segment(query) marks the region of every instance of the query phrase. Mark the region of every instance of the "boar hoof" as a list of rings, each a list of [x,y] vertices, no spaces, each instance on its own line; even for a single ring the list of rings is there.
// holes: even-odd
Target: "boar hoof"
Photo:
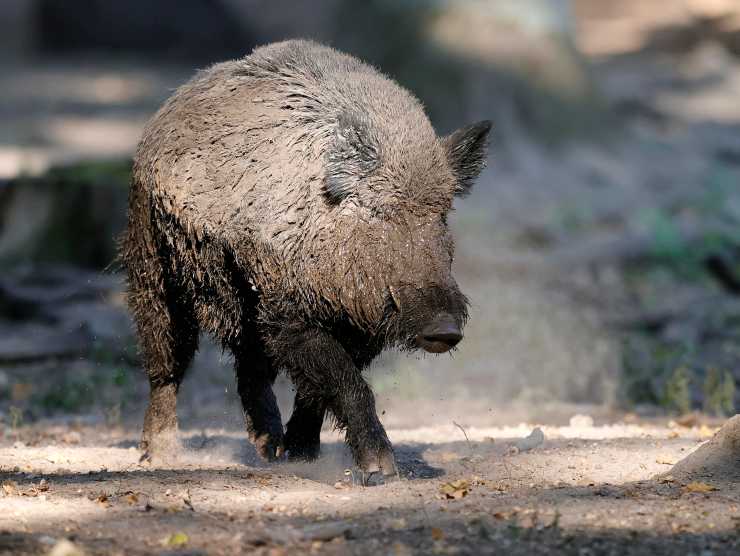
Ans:
[[[379,473],[385,476],[393,476],[398,474],[393,449],[389,446],[378,449],[369,449],[363,452],[357,460],[358,467],[366,474],[371,475]]]
[[[269,433],[265,433],[253,439],[252,441],[259,456],[263,459],[270,462],[278,460],[282,458],[285,452],[284,448],[282,435],[272,435]]]
[[[176,431],[165,431],[152,436],[145,436],[141,441],[139,445],[139,449],[142,453],[139,461],[150,463],[154,460],[161,462],[167,462],[174,461],[181,450],[181,446]]]

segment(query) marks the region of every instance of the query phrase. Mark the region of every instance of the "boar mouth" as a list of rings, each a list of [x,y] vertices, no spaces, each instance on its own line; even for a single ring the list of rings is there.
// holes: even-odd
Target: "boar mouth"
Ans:
[[[452,349],[459,343],[463,336],[459,326],[456,321],[451,315],[444,313],[435,318],[433,322],[427,325],[415,339],[417,346],[430,353],[443,353]]]

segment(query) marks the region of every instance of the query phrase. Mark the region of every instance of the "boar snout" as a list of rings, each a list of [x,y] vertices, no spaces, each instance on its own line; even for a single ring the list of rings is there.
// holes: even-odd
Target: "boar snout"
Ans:
[[[416,341],[419,346],[426,351],[432,353],[443,353],[448,351],[457,345],[463,336],[459,325],[452,315],[445,313],[441,313],[422,329],[421,333],[417,335]]]

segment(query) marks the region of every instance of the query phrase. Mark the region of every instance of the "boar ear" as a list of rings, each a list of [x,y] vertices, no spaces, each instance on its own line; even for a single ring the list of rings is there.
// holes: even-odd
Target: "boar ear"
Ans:
[[[488,137],[492,124],[488,119],[475,124],[462,128],[445,137],[443,141],[450,164],[457,180],[455,194],[463,196],[469,193],[474,181],[485,166],[488,144]]]
[[[360,122],[344,117],[340,117],[334,135],[333,141],[327,154],[324,190],[328,200],[333,204],[338,204],[353,192],[360,180],[370,174],[378,165],[378,148],[367,128]]]

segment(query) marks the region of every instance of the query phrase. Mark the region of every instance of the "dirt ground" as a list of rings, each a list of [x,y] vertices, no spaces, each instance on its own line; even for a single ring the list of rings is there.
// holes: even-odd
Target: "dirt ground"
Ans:
[[[127,554],[391,554],[549,554],[737,554],[740,549],[740,485],[717,477],[698,481],[670,476],[672,466],[712,436],[718,423],[695,420],[684,423],[639,420],[630,414],[605,424],[586,415],[573,415],[565,426],[516,425],[507,427],[440,425],[424,428],[389,430],[400,466],[400,478],[366,487],[349,470],[349,454],[336,432],[325,431],[323,456],[317,463],[265,465],[258,460],[243,434],[223,429],[182,430],[184,449],[175,461],[157,465],[139,463],[136,429],[41,423],[6,433],[0,444],[0,554]]]

